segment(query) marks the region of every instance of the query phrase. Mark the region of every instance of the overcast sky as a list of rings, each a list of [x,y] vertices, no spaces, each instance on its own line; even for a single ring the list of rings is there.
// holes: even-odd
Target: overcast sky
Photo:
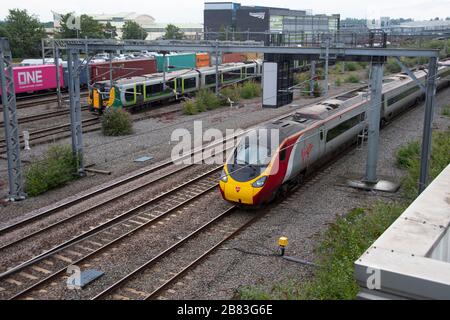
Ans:
[[[52,21],[51,10],[62,13],[74,11],[78,14],[85,13],[100,13],[135,12],[152,15],[158,22],[203,22],[203,14],[204,0],[179,0],[147,1],[130,0],[126,1],[120,0],[77,0],[73,1],[37,0],[1,0],[0,9],[0,19],[4,19],[8,12],[8,9],[15,8],[27,9],[30,13],[37,15],[42,21]],[[382,16],[412,18],[416,20],[430,19],[438,16],[444,18],[450,15],[450,0],[330,0],[300,1],[296,0],[248,0],[239,2],[245,5],[256,5],[280,7],[303,10],[310,9],[315,13],[340,13],[343,18],[350,17],[364,18]]]

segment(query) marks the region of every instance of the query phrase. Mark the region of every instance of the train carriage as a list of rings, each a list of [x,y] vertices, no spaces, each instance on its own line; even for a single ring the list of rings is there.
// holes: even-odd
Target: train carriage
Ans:
[[[212,67],[193,69],[187,69],[176,71],[168,72],[164,75],[160,73],[122,79],[113,82],[113,87],[110,89],[110,81],[100,81],[95,83],[90,89],[88,102],[91,110],[101,113],[106,108],[113,107],[115,108],[122,107],[130,109],[137,108],[166,100],[177,99],[183,96],[191,95],[202,88],[214,88],[216,81],[216,68]],[[219,79],[221,86],[229,85],[241,81],[257,77],[260,69],[257,63],[245,63],[227,64],[219,66]]]
[[[367,100],[369,90],[356,90],[308,107],[301,108],[293,114],[254,130],[240,140],[232,155],[225,164],[219,185],[220,191],[224,199],[231,202],[249,206],[260,206],[273,200],[277,195],[284,194],[291,186],[300,182],[304,174],[312,168],[321,164],[334,154],[338,153],[347,146],[356,142],[359,137],[364,137],[364,133],[367,127],[367,112],[371,102]],[[384,79],[382,94],[381,119],[388,120],[422,99],[424,94],[416,83],[409,77],[403,74],[399,74]],[[278,131],[279,138],[278,145],[274,146],[267,143],[258,132],[274,129]],[[450,85],[450,80],[447,76],[449,65],[438,68],[438,87]],[[423,70],[416,70],[415,77],[420,81],[425,82],[427,72]],[[256,140],[248,139],[247,136],[257,136]],[[265,161],[261,162],[261,155],[265,155]]]

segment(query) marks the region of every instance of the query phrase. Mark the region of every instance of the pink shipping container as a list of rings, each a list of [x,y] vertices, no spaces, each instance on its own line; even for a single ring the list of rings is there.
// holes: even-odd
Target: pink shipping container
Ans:
[[[38,66],[13,67],[14,78],[15,88],[16,94],[20,93],[41,91],[44,90],[55,90],[57,86],[56,75],[56,65],[36,65]],[[60,87],[64,87],[63,70],[62,66],[60,66]],[[0,93],[1,95],[1,88]]]

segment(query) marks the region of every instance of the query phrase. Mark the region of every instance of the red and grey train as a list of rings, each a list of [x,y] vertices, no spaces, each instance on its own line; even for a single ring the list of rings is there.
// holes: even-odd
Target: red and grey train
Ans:
[[[305,173],[321,163],[347,145],[354,143],[367,126],[367,112],[369,105],[367,90],[347,93],[311,106],[304,107],[289,116],[254,129],[241,138],[231,157],[226,162],[220,181],[220,191],[224,199],[230,202],[250,206],[259,206],[271,201],[280,194],[284,193],[294,184],[299,183]],[[417,103],[423,98],[423,94],[415,82],[405,74],[398,74],[384,78],[383,83],[383,90],[381,116],[383,122],[388,121],[399,113]],[[450,85],[450,62],[438,69],[438,89]],[[426,69],[415,71],[415,76],[421,81],[425,80],[427,73]],[[274,143],[272,134],[260,134],[270,132],[274,129],[278,133],[278,143]]]

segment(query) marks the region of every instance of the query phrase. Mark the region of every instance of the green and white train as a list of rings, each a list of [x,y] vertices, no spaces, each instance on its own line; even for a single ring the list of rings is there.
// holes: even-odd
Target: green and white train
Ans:
[[[165,76],[161,73],[121,79],[113,82],[112,88],[110,81],[101,81],[96,83],[90,88],[88,102],[91,111],[101,113],[106,109],[111,107],[116,108],[122,107],[126,109],[132,109],[149,106],[154,103],[165,101],[176,100],[184,96],[191,95],[202,88],[209,88],[214,89],[216,85],[216,67],[205,67],[207,68],[181,70],[172,72],[167,72]],[[262,65],[259,61],[248,63],[232,63],[220,65],[218,78],[221,87],[235,83],[260,77]]]

